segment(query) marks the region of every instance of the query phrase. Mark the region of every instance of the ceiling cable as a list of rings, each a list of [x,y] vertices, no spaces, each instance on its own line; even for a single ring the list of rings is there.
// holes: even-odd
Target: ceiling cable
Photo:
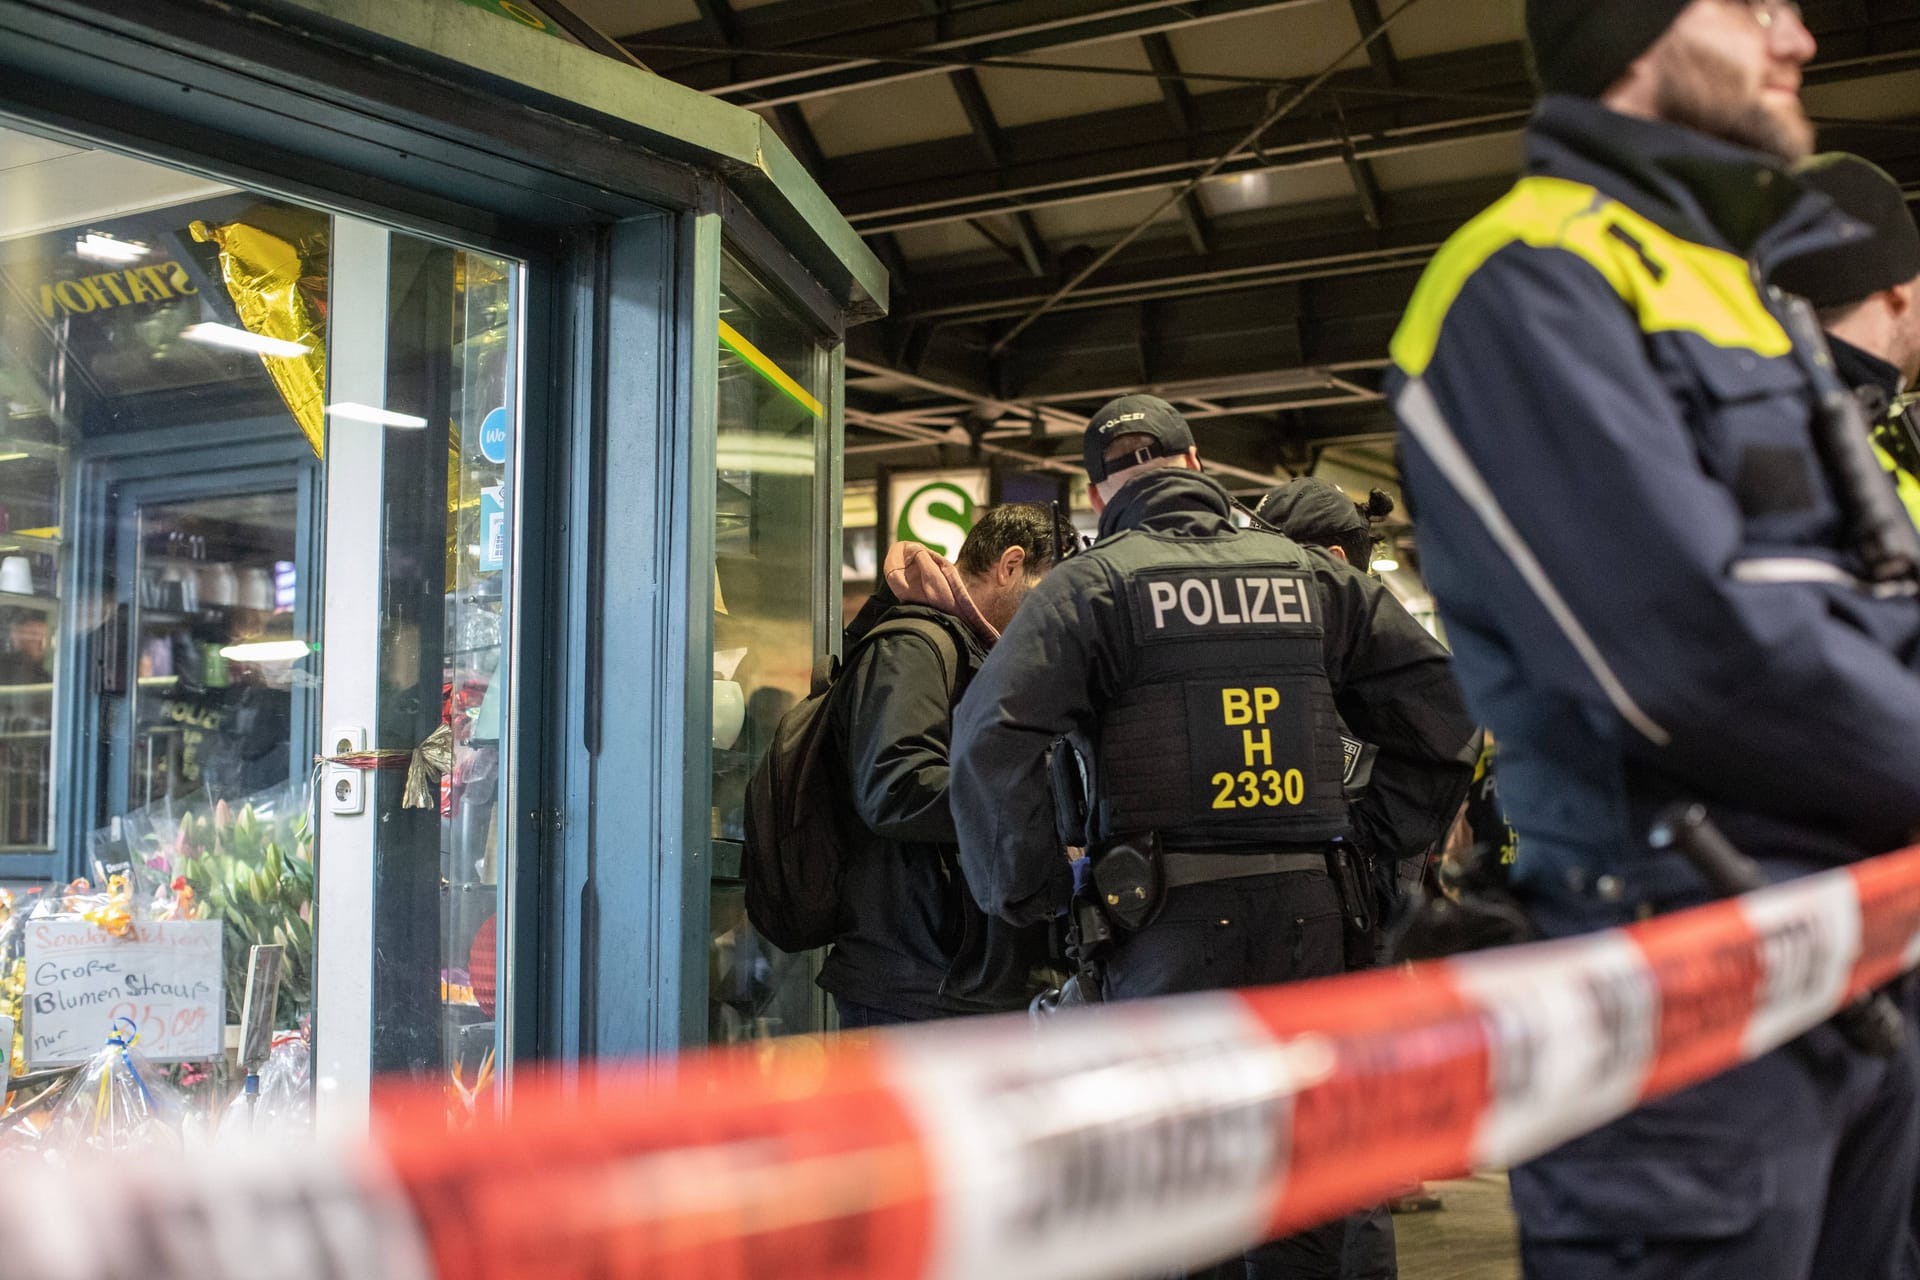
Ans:
[[[1148,79],[1166,83],[1211,82],[1253,88],[1289,90],[1298,82],[1273,77],[1201,71],[1162,72],[1146,68],[1051,62],[1008,57],[969,58],[907,53],[840,52],[836,53],[729,45],[671,42],[626,38],[621,42],[631,49],[653,52],[689,53],[729,58],[781,58],[841,65],[851,61],[880,65],[900,65],[942,70],[987,69]],[[1500,106],[1532,106],[1534,96],[1363,84],[1355,84],[1342,90],[1356,95],[1399,100],[1455,101]],[[705,91],[714,97],[747,92],[727,85]],[[748,107],[765,104],[745,99],[738,104]]]
[[[1057,306],[1149,228],[1167,211],[1195,190],[1241,152],[1255,145],[1266,131],[1295,110],[1331,78],[1347,60],[1384,36],[1393,24],[1419,5],[1422,0],[1410,0],[1333,59],[1321,72],[1284,102],[1273,106],[1242,139],[1168,197],[1136,225],[999,338],[990,349],[989,358],[999,356],[1014,339]],[[1269,93],[1270,104],[1278,97],[1278,90]]]

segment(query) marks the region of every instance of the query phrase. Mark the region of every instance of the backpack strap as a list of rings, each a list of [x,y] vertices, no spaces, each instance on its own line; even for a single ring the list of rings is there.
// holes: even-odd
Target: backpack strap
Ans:
[[[839,669],[842,674],[851,666],[855,656],[877,639],[887,635],[904,634],[918,635],[932,646],[942,665],[945,686],[950,702],[960,693],[960,678],[964,665],[958,639],[947,625],[926,618],[903,617],[882,621],[858,641],[853,652],[849,653]]]

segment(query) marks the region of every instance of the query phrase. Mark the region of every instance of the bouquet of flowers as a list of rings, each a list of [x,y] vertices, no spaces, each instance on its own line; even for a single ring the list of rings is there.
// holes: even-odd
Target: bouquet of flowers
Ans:
[[[153,1145],[178,1146],[185,1108],[183,1100],[153,1065],[134,1049],[138,1031],[131,1019],[119,1018],[102,1049],[73,1076],[53,1108],[47,1132],[48,1148],[53,1151],[121,1151]]]
[[[208,814],[183,816],[168,855],[170,901],[157,913],[163,918],[221,920],[224,924],[224,960],[229,1022],[239,1021],[251,946],[278,944],[287,948],[277,1017],[280,1027],[293,1028],[311,1010],[313,939],[311,916],[314,885],[313,836],[303,805],[265,802],[258,796],[235,811],[223,800]]]
[[[291,1136],[309,1133],[312,1127],[312,1045],[305,1030],[278,1033],[273,1039],[268,1059],[244,1091],[230,1099],[217,1133],[221,1140],[243,1139],[258,1135]]]

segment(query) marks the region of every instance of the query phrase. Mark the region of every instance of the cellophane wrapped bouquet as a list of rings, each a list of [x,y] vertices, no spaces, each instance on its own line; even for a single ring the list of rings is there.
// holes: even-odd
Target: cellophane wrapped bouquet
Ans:
[[[312,1128],[311,1068],[312,1048],[306,1029],[281,1033],[274,1038],[268,1058],[258,1073],[257,1088],[247,1084],[228,1103],[217,1134],[221,1141],[242,1141],[252,1138],[282,1138],[308,1135]]]
[[[179,1146],[187,1102],[159,1069],[137,1051],[137,1029],[131,1019],[120,1018],[99,1052],[75,1073],[53,1106],[43,1146],[50,1159],[85,1150],[118,1152],[156,1146]]]

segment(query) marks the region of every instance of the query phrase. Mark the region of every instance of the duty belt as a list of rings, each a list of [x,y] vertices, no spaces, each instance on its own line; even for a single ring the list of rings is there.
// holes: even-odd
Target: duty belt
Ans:
[[[1166,888],[1171,888],[1243,878],[1276,874],[1327,870],[1326,854],[1319,852],[1264,854],[1205,853],[1168,853],[1163,854]]]

